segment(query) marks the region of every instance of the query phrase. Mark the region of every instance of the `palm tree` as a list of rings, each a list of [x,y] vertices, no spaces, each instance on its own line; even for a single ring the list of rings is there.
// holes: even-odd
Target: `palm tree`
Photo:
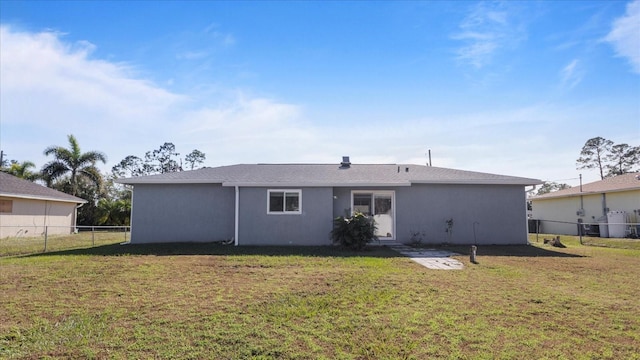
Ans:
[[[76,138],[72,135],[68,135],[68,139],[70,147],[68,149],[60,146],[50,146],[43,151],[46,156],[53,155],[55,159],[46,164],[42,169],[42,174],[48,186],[51,186],[52,182],[57,179],[69,174],[69,179],[72,195],[77,196],[78,188],[78,176],[87,179],[98,187],[100,187],[102,179],[99,169],[95,166],[97,161],[106,162],[106,155],[98,151],[90,151],[82,154]]]
[[[127,199],[112,200],[105,198],[103,198],[98,201],[98,209],[100,214],[98,218],[98,222],[100,225],[117,226],[129,225],[130,223],[131,201]]]
[[[21,163],[12,160],[10,167],[2,170],[7,173],[20,178],[32,181],[39,179],[39,175],[29,170],[31,168],[35,168],[35,164],[30,161],[24,161]]]

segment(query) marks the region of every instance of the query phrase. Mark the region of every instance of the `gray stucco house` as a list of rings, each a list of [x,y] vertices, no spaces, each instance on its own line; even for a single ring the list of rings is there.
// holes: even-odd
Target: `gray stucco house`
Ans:
[[[235,245],[331,245],[329,236],[334,218],[356,210],[375,217],[381,241],[409,243],[417,239],[424,243],[479,244],[527,244],[527,228],[525,186],[540,184],[541,180],[417,165],[379,164],[351,164],[346,156],[340,164],[243,164],[123,179],[117,182],[133,186],[131,243],[178,242],[204,242],[234,239]],[[447,220],[452,220],[453,226],[448,232]]]

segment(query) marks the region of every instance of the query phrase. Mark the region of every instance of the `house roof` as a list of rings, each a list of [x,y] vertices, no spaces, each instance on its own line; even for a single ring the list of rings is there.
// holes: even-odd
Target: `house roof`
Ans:
[[[40,185],[14,176],[0,171],[0,196],[5,197],[11,197],[28,199],[54,201],[77,203],[86,203],[86,200]]]
[[[206,168],[190,171],[168,173],[148,176],[118,179],[117,182],[130,185],[141,184],[215,183],[225,186],[359,186],[409,186],[413,184],[482,184],[529,185],[542,184],[541,180],[492,174],[418,165],[392,164],[352,164],[348,166],[342,166],[338,164],[240,164],[210,168]]]
[[[574,187],[549,193],[533,197],[532,200],[539,200],[555,198],[570,197],[583,195],[607,193],[634,190],[640,190],[640,173],[628,173],[626,174],[620,175],[602,180],[585,184],[582,185],[582,192],[580,187]]]

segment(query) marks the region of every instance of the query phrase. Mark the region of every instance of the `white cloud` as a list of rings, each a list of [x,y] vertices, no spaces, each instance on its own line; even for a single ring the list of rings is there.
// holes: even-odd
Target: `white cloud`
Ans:
[[[22,123],[33,121],[40,125],[44,120],[41,116],[47,116],[49,123],[53,114],[48,114],[48,107],[59,107],[63,104],[75,111],[81,112],[89,109],[95,113],[99,113],[102,120],[106,119],[127,118],[143,121],[139,116],[152,116],[164,111],[172,105],[184,100],[181,96],[173,94],[146,81],[134,78],[133,70],[125,64],[116,64],[90,58],[95,46],[84,40],[70,45],[61,41],[62,34],[47,32],[34,34],[14,31],[5,25],[0,28],[1,47],[0,60],[2,64],[0,71],[3,95],[3,123]],[[16,109],[10,100],[30,101],[30,107]],[[82,121],[97,122],[98,119],[87,118]],[[17,109],[20,113],[12,113]]]
[[[220,25],[216,23],[212,23],[203,30],[203,33],[207,34],[217,41],[226,46],[230,46],[236,44],[236,38],[230,33],[223,32],[219,30]]]
[[[580,83],[584,75],[584,72],[581,67],[579,59],[574,59],[566,65],[560,72],[561,82],[561,87],[571,89]]]
[[[459,27],[460,31],[452,36],[453,39],[462,41],[464,44],[457,52],[457,59],[462,62],[470,64],[478,69],[490,64],[495,53],[504,48],[512,46],[522,38],[523,34],[521,26],[514,17],[516,12],[509,8],[502,3],[479,2],[464,19]]]
[[[181,128],[181,132],[177,136],[198,147],[207,148],[219,158],[221,156],[227,161],[233,160],[237,162],[246,161],[252,158],[256,161],[265,158],[279,158],[286,161],[286,156],[282,156],[283,150],[301,146],[313,136],[309,130],[305,130],[302,126],[300,108],[294,105],[281,103],[265,98],[250,98],[239,92],[231,101],[221,106],[215,107],[209,106],[183,112],[185,120]]]
[[[626,12],[624,16],[618,18],[613,22],[611,30],[604,40],[608,42],[613,46],[617,56],[627,58],[631,65],[634,72],[640,74],[640,0],[636,0],[627,4]]]
[[[244,162],[298,160],[313,152],[304,151],[310,148],[319,149],[318,135],[302,119],[302,108],[263,97],[250,96],[240,91],[219,90],[209,101],[200,93],[196,96],[173,93],[152,82],[140,78],[131,65],[110,62],[90,57],[96,46],[85,41],[70,44],[64,40],[64,34],[50,32],[32,33],[18,31],[3,25],[1,31],[0,103],[1,137],[2,149],[13,159],[34,161],[39,167],[47,161],[42,152],[48,145],[66,145],[66,134],[75,134],[84,150],[103,150],[109,157],[108,169],[127,155],[142,156],[146,151],[155,149],[165,142],[173,142],[180,153],[187,153],[195,148],[208,153],[211,165],[229,161]],[[222,104],[220,98],[227,99]]]
[[[203,51],[185,51],[187,52],[180,53],[176,55],[176,58],[180,60],[184,59],[185,60],[196,60],[204,58],[208,56],[209,55],[207,52]]]
[[[221,39],[222,43],[227,46],[234,45],[236,42],[236,40],[234,36],[230,34],[217,34],[218,38]]]
[[[143,156],[146,151],[155,149],[165,142],[174,142],[178,152],[185,154],[196,148],[206,153],[208,157],[206,165],[213,166],[222,164],[246,162],[335,162],[343,155],[355,155],[361,161],[390,161],[395,155],[371,155],[370,148],[358,146],[358,151],[350,151],[354,143],[353,134],[360,132],[357,125],[345,125],[342,129],[326,128],[309,123],[301,106],[264,97],[247,95],[246,91],[217,89],[214,94],[193,96],[173,93],[157,85],[138,77],[131,65],[114,63],[90,57],[95,46],[85,42],[70,44],[64,41],[64,35],[52,32],[32,33],[17,31],[2,25],[1,42],[2,65],[0,77],[2,92],[0,111],[2,148],[11,158],[34,161],[39,167],[48,161],[41,153],[48,145],[66,145],[66,135],[73,134],[77,137],[83,150],[99,150],[105,152],[110,160],[105,171],[128,155]],[[373,138],[385,135],[372,130],[369,136]]]

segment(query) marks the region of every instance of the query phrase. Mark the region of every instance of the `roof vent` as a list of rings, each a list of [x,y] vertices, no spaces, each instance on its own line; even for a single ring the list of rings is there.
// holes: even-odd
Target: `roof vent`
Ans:
[[[341,168],[349,168],[351,164],[349,157],[350,156],[344,156],[342,157]]]

